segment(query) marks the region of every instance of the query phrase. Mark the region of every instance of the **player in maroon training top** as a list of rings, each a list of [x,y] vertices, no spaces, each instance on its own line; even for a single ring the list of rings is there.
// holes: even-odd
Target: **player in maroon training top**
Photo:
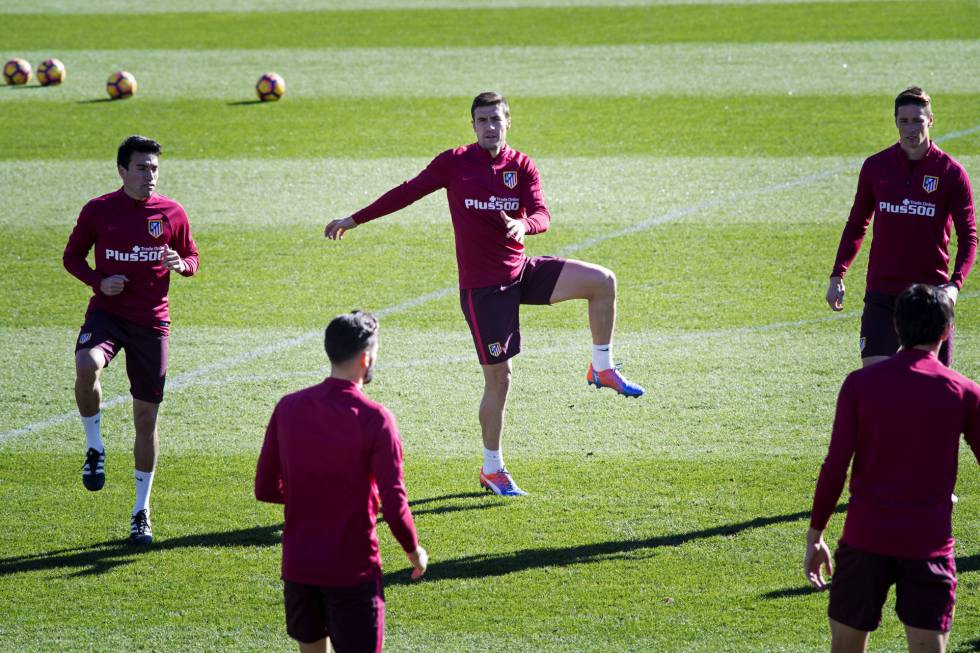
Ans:
[[[376,528],[379,499],[384,511],[384,519],[413,566],[412,579],[419,579],[427,568],[427,552],[419,545],[403,481],[401,440],[393,417],[383,406],[365,397],[362,386],[370,382],[378,350],[378,321],[371,314],[357,311],[334,318],[325,330],[325,348],[331,364],[330,376],[318,385],[288,395],[278,402],[269,423],[256,470],[255,493],[258,500],[284,504],[282,564],[287,631],[305,653],[324,652],[329,638],[337,652],[381,652],[384,626],[384,598],[381,582],[381,565]]]
[[[867,159],[861,169],[855,200],[841,238],[827,293],[827,301],[835,312],[843,309],[844,275],[857,254],[870,222],[874,215],[873,238],[869,261],[861,327],[860,348],[864,366],[893,355],[899,347],[893,327],[894,298],[912,283],[929,283],[946,289],[954,303],[974,261],[977,239],[972,189],[965,169],[930,140],[928,133],[933,121],[930,97],[917,87],[910,87],[898,95],[895,101],[895,120],[899,135],[899,143]],[[955,226],[958,248],[952,276],[948,274],[950,228]],[[938,357],[948,366],[952,360],[952,330]]]
[[[961,433],[980,463],[980,385],[943,365],[936,356],[952,327],[953,300],[942,288],[916,283],[896,298],[895,325],[902,350],[885,361],[850,373],[840,390],[829,450],[817,481],[804,564],[807,580],[817,588],[825,587],[823,569],[833,573],[829,609],[834,652],[864,651],[870,631],[877,629],[889,587],[896,584],[896,612],[906,627],[910,650],[943,652],[953,618],[956,578],[951,519]],[[832,569],[830,552],[822,536],[839,498],[852,457],[849,501],[846,519]]]
[[[598,387],[609,387],[626,396],[639,397],[645,390],[622,376],[613,363],[611,347],[616,307],[616,277],[610,270],[594,264],[546,256],[530,258],[524,252],[524,236],[545,232],[551,220],[541,189],[539,172],[530,158],[506,145],[506,135],[511,123],[506,98],[489,91],[476,97],[471,106],[472,125],[478,142],[441,153],[418,176],[389,191],[372,204],[346,218],[331,221],[325,228],[326,238],[337,239],[360,224],[398,210],[437,190],[445,187],[453,226],[459,276],[461,309],[470,328],[486,382],[479,412],[484,448],[484,460],[479,483],[488,490],[502,496],[523,495],[504,466],[500,445],[504,412],[512,371],[511,358],[520,352],[519,308],[520,304],[552,304],[572,299],[586,299],[593,344],[592,360],[587,371],[587,382]]]
[[[95,492],[103,487],[105,480],[105,450],[100,433],[101,372],[121,349],[126,350],[126,367],[131,386],[135,432],[134,446],[136,498],[131,517],[130,541],[145,545],[153,541],[149,518],[149,498],[158,452],[157,416],[165,385],[170,317],[168,295],[171,271],[187,277],[198,271],[199,259],[185,212],[177,202],[155,193],[159,170],[160,144],[139,135],[126,138],[117,151],[117,167],[124,186],[115,192],[91,200],[83,207],[64,251],[63,262],[68,271],[94,290],[76,345],[76,370],[75,395],[86,437],[87,451],[82,477],[85,487]],[[87,255],[94,249],[94,270],[87,261]]]

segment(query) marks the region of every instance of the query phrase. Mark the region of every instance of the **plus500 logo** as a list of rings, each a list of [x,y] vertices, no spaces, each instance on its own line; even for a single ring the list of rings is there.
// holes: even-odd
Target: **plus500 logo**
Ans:
[[[887,202],[880,202],[878,208],[879,212],[915,215],[930,217],[935,216],[936,208],[934,204],[928,203],[913,203],[906,199],[902,204],[894,204]]]
[[[473,199],[465,199],[464,204],[467,209],[493,210],[514,211],[519,210],[520,206],[519,199],[515,198],[499,198],[492,196],[485,202]]]
[[[163,258],[164,249],[146,249],[136,247],[131,251],[105,250],[106,260],[112,260],[124,262],[145,262],[158,261]]]

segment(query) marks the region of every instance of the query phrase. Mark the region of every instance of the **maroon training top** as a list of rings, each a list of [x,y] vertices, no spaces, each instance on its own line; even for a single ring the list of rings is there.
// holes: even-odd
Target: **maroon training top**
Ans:
[[[816,530],[824,530],[840,496],[852,456],[850,498],[841,542],[863,551],[902,558],[921,559],[947,555],[954,550],[951,525],[952,495],[956,479],[960,434],[964,434],[975,455],[980,462],[980,385],[941,364],[933,353],[916,349],[902,350],[886,360],[852,372],[844,382],[839,395],[830,446],[817,482],[810,524]]]
[[[867,290],[897,295],[914,283],[942,284],[948,281],[961,288],[973,264],[977,246],[977,235],[972,191],[966,171],[960,164],[932,143],[923,159],[912,163],[898,144],[869,157],[862,166],[854,202],[840,241],[832,276],[843,276],[857,254],[870,222],[874,215],[873,236],[867,274]],[[952,277],[948,276],[949,253],[948,248],[952,224],[956,229],[958,249]]]
[[[355,222],[361,224],[399,210],[441,188],[446,188],[450,212],[454,230],[460,289],[475,288],[507,283],[518,277],[526,260],[523,243],[507,237],[506,228],[500,216],[501,210],[524,223],[528,235],[542,233],[548,229],[550,217],[541,188],[538,170],[532,160],[524,154],[506,146],[495,159],[484,149],[476,143],[442,152],[416,177],[387,192],[373,203],[352,215]]]
[[[288,395],[280,400],[271,417],[257,465],[254,494],[259,501],[285,503],[281,578],[292,582],[331,587],[351,586],[380,578],[381,564],[376,525],[380,497],[386,523],[406,553],[416,551],[418,542],[403,480],[401,441],[393,416],[380,404],[367,398],[355,383],[329,377],[320,384]]]
[[[155,194],[144,200],[134,200],[121,189],[89,201],[82,209],[63,253],[63,265],[73,275],[94,289],[94,294],[89,303],[89,310],[101,309],[142,325],[164,327],[170,321],[168,296],[170,272],[161,262],[167,245],[178,252],[186,265],[183,276],[194,275],[199,267],[199,257],[183,207],[174,200]],[[122,292],[113,296],[106,296],[99,290],[103,278],[118,274],[125,275],[128,279]],[[95,269],[91,268],[86,259],[93,246],[95,250]]]

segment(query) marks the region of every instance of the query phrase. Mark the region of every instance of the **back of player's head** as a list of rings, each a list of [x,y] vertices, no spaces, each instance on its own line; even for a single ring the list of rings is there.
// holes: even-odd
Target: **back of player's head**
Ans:
[[[325,330],[324,344],[327,355],[332,364],[339,365],[346,363],[374,345],[377,340],[379,324],[377,318],[371,313],[356,310],[349,313],[340,315],[334,318],[328,325]]]
[[[160,155],[162,151],[161,145],[157,142],[149,138],[138,135],[133,135],[124,140],[120,145],[117,154],[117,165],[123,168],[128,168],[132,155],[136,152],[150,154]]]
[[[909,105],[918,106],[924,108],[927,115],[932,116],[930,96],[926,94],[922,88],[917,86],[911,86],[902,91],[895,99],[894,112],[896,117],[900,107]]]
[[[939,341],[953,320],[953,304],[947,292],[935,286],[924,284],[915,284],[907,289],[897,298],[894,315],[896,329],[900,344],[906,349],[921,345],[931,345]]]
[[[504,96],[494,91],[486,91],[476,96],[471,105],[471,119],[475,119],[475,112],[477,108],[488,106],[494,106],[499,105],[502,109],[505,116],[509,119],[510,115],[508,102]]]

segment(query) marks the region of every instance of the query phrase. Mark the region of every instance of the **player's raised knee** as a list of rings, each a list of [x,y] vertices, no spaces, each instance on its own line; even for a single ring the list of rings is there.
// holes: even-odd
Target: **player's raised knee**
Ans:
[[[76,372],[78,376],[91,376],[96,375],[105,367],[105,358],[101,351],[96,349],[85,349],[76,352]]]

